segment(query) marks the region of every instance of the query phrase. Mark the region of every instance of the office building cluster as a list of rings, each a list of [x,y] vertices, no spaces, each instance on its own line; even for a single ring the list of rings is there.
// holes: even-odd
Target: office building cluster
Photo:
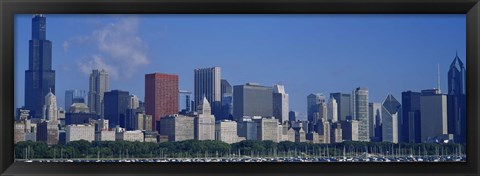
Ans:
[[[192,98],[192,92],[179,89],[179,76],[174,74],[156,73],[145,74],[144,101],[125,90],[110,90],[108,71],[103,69],[95,69],[90,73],[88,94],[82,90],[73,89],[65,91],[65,109],[59,108],[55,94],[55,72],[52,68],[51,42],[46,39],[46,18],[42,15],[34,15],[30,48],[29,69],[25,71],[25,106],[17,109],[14,143],[21,141],[43,141],[50,145],[60,144],[78,140],[95,141],[127,141],[158,142],[192,140],[216,140],[225,142],[230,144],[245,140],[258,140],[324,143],[337,143],[345,141],[383,141],[397,143],[443,142],[450,141],[465,143],[466,130],[465,68],[457,54],[448,71],[448,94],[442,94],[439,88],[418,91],[404,91],[400,100],[392,95],[387,95],[383,102],[370,102],[368,87],[358,87],[348,93],[342,92],[330,93],[329,98],[320,93],[307,94],[307,120],[299,120],[300,113],[289,109],[289,96],[284,85],[265,86],[255,83],[246,83],[242,85],[232,85],[225,79],[221,79],[221,67],[199,68],[194,70],[194,89]]]

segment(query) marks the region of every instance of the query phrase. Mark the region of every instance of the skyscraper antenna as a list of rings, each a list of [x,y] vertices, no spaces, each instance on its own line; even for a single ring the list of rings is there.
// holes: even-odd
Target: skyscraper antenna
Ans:
[[[440,90],[440,68],[438,62],[437,64],[437,88],[439,92],[440,93],[441,93]]]

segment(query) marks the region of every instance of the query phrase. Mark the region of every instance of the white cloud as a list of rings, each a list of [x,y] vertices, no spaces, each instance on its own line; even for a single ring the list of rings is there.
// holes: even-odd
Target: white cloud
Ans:
[[[134,17],[121,17],[112,23],[106,24],[101,26],[95,30],[88,36],[76,36],[71,38],[63,43],[63,50],[65,53],[69,52],[69,48],[75,45],[87,47],[94,47],[93,53],[82,53],[83,57],[77,61],[77,65],[81,73],[90,74],[92,69],[98,69],[105,68],[113,79],[119,79],[117,78],[127,79],[133,77],[137,70],[149,63],[147,52],[149,48],[147,43],[142,40],[138,34],[139,19]]]

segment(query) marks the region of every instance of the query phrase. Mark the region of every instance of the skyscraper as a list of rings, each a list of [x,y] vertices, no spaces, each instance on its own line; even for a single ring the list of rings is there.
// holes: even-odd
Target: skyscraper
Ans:
[[[465,89],[466,83],[466,71],[464,65],[458,56],[458,52],[450,66],[448,73],[448,94],[447,98],[448,114],[448,129],[450,133],[455,135],[455,142],[459,142],[462,143],[466,141],[466,93]]]
[[[421,142],[421,135],[420,131],[421,125],[420,126],[421,121],[420,104],[420,99],[421,93],[419,92],[406,91],[402,93],[402,114],[401,129],[401,133],[399,134],[399,138],[400,142],[419,143]]]
[[[279,122],[283,123],[283,122],[288,120],[289,106],[289,96],[290,95],[286,94],[285,89],[283,85],[274,85],[273,92],[273,116],[279,120]]]
[[[42,109],[45,102],[45,96],[50,92],[55,93],[55,72],[52,68],[52,42],[46,39],[46,17],[41,14],[35,14],[32,19],[32,37],[29,43],[29,69],[25,71],[25,108],[29,110],[33,117],[38,119],[42,118]]]
[[[334,97],[331,97],[329,102],[328,105],[328,110],[327,112],[328,116],[328,120],[330,120],[334,123],[338,121],[338,113],[337,102]]]
[[[380,103],[369,103],[369,134],[372,141],[381,141],[382,137],[381,135],[382,131],[381,127],[382,123],[382,104]]]
[[[368,101],[368,89],[363,87],[359,87],[352,91],[353,99],[353,118],[358,121],[358,140],[361,141],[368,141],[370,140],[369,133],[369,122]]]
[[[204,96],[205,96],[210,103],[212,107],[212,112],[216,117],[220,117],[221,115],[221,71],[220,67],[212,67],[210,68],[200,68],[194,70],[194,88],[195,104],[194,108],[198,107]]]
[[[398,142],[399,126],[398,124],[401,111],[401,104],[392,96],[394,95],[388,95],[385,99],[382,105],[382,141],[387,142],[399,143]]]
[[[105,106],[104,111],[104,118],[109,120],[109,126],[110,128],[114,128],[118,125],[123,128],[126,128],[126,124],[125,124],[127,116],[126,117],[126,112],[128,108],[130,101],[130,96],[128,91],[114,90],[107,92],[104,93],[104,102]]]
[[[66,90],[65,93],[65,110],[69,111],[69,107],[74,103],[87,103],[86,100],[86,94],[84,90],[80,90],[75,89],[71,90]]]
[[[90,73],[89,83],[88,104],[91,113],[95,113],[99,115],[103,118],[104,116],[103,110],[104,106],[103,102],[104,96],[104,92],[110,91],[109,90],[109,81],[108,74],[104,69],[100,70],[95,69],[94,71],[93,69],[91,75]]]
[[[257,84],[252,83],[248,83],[244,85],[238,85],[234,86],[233,99],[233,107],[234,105],[233,114],[234,117],[238,122],[241,121],[244,116],[254,116],[271,117],[273,114],[273,100],[272,96],[273,88],[271,87],[262,86]]]
[[[156,127],[156,122],[162,118],[169,115],[178,114],[178,104],[179,98],[178,94],[179,90],[179,80],[178,75],[165,74],[161,73],[154,73],[150,74],[145,74],[145,110],[147,115],[153,115],[152,126],[154,131],[158,130]]]
[[[194,134],[194,138],[197,140],[215,140],[215,116],[212,115],[211,111],[211,107],[207,99],[206,100],[205,96],[197,108],[197,112],[198,114],[196,118],[194,120],[194,127],[195,131]]]
[[[447,96],[443,94],[442,95],[438,89],[432,89],[428,90],[422,90],[420,99],[420,103],[421,111],[420,109],[421,117],[421,142],[433,142],[439,140],[449,139],[448,132],[447,109]]]
[[[233,120],[233,89],[232,87],[228,81],[224,79],[222,79],[221,82],[221,92],[222,116],[218,117],[216,117],[218,121],[219,120],[226,119]]]
[[[51,92],[49,92],[45,97],[45,104],[43,107],[43,117],[41,117],[45,120],[47,120],[53,123],[58,123],[58,111],[57,107],[56,96]]]
[[[324,103],[325,101],[325,96],[322,94],[318,93],[314,94],[313,93],[307,96],[307,119],[309,122],[313,122],[315,121],[314,116],[314,114],[318,112],[319,110],[318,108],[320,103]]]
[[[352,119],[351,104],[351,94],[341,93],[331,93],[330,95],[331,99],[333,97],[337,102],[337,104],[338,120],[343,121],[348,120],[346,119],[350,120]]]

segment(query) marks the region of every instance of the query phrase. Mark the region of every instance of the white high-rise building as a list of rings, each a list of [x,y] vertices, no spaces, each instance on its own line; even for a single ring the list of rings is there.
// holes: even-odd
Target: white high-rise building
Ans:
[[[91,113],[95,113],[99,115],[103,118],[103,102],[104,92],[110,91],[109,90],[109,84],[108,73],[103,69],[99,71],[99,70],[96,69],[91,71],[93,72],[90,74],[89,83],[88,104]]]
[[[398,142],[398,137],[399,133],[398,124],[399,118],[401,111],[401,105],[392,95],[388,95],[384,101],[382,107],[382,141],[387,142],[399,143]]]
[[[92,125],[68,125],[65,130],[66,134],[66,141],[67,143],[72,141],[85,140],[91,142],[95,140],[95,127]]]
[[[328,104],[328,110],[327,115],[328,113],[328,120],[330,120],[334,123],[338,121],[338,113],[337,102],[335,98],[331,97],[330,102]]]
[[[128,106],[129,109],[137,109],[139,106],[139,98],[135,95],[130,95],[130,98]]]
[[[51,91],[51,88],[50,91],[45,97],[45,103],[43,107],[43,119],[46,120],[47,120],[53,123],[58,123],[58,113],[56,97]]]
[[[223,120],[217,122],[215,128],[215,140],[224,142],[230,144],[238,142],[237,127],[237,122],[229,120]]]
[[[283,85],[274,85],[273,90],[273,116],[278,119],[280,123],[284,123],[283,122],[288,120],[289,118],[289,96],[290,95],[286,94],[285,89]]]
[[[198,114],[194,121],[194,125],[195,131],[194,135],[196,140],[215,140],[215,117],[216,116],[212,115],[211,108],[210,104],[206,98],[205,96],[199,106],[198,104],[197,111]]]
[[[353,102],[352,100],[353,106],[353,118],[354,120],[358,120],[358,140],[361,141],[370,141],[369,130],[369,107],[368,97],[369,93],[367,88],[359,87],[352,91]]]

